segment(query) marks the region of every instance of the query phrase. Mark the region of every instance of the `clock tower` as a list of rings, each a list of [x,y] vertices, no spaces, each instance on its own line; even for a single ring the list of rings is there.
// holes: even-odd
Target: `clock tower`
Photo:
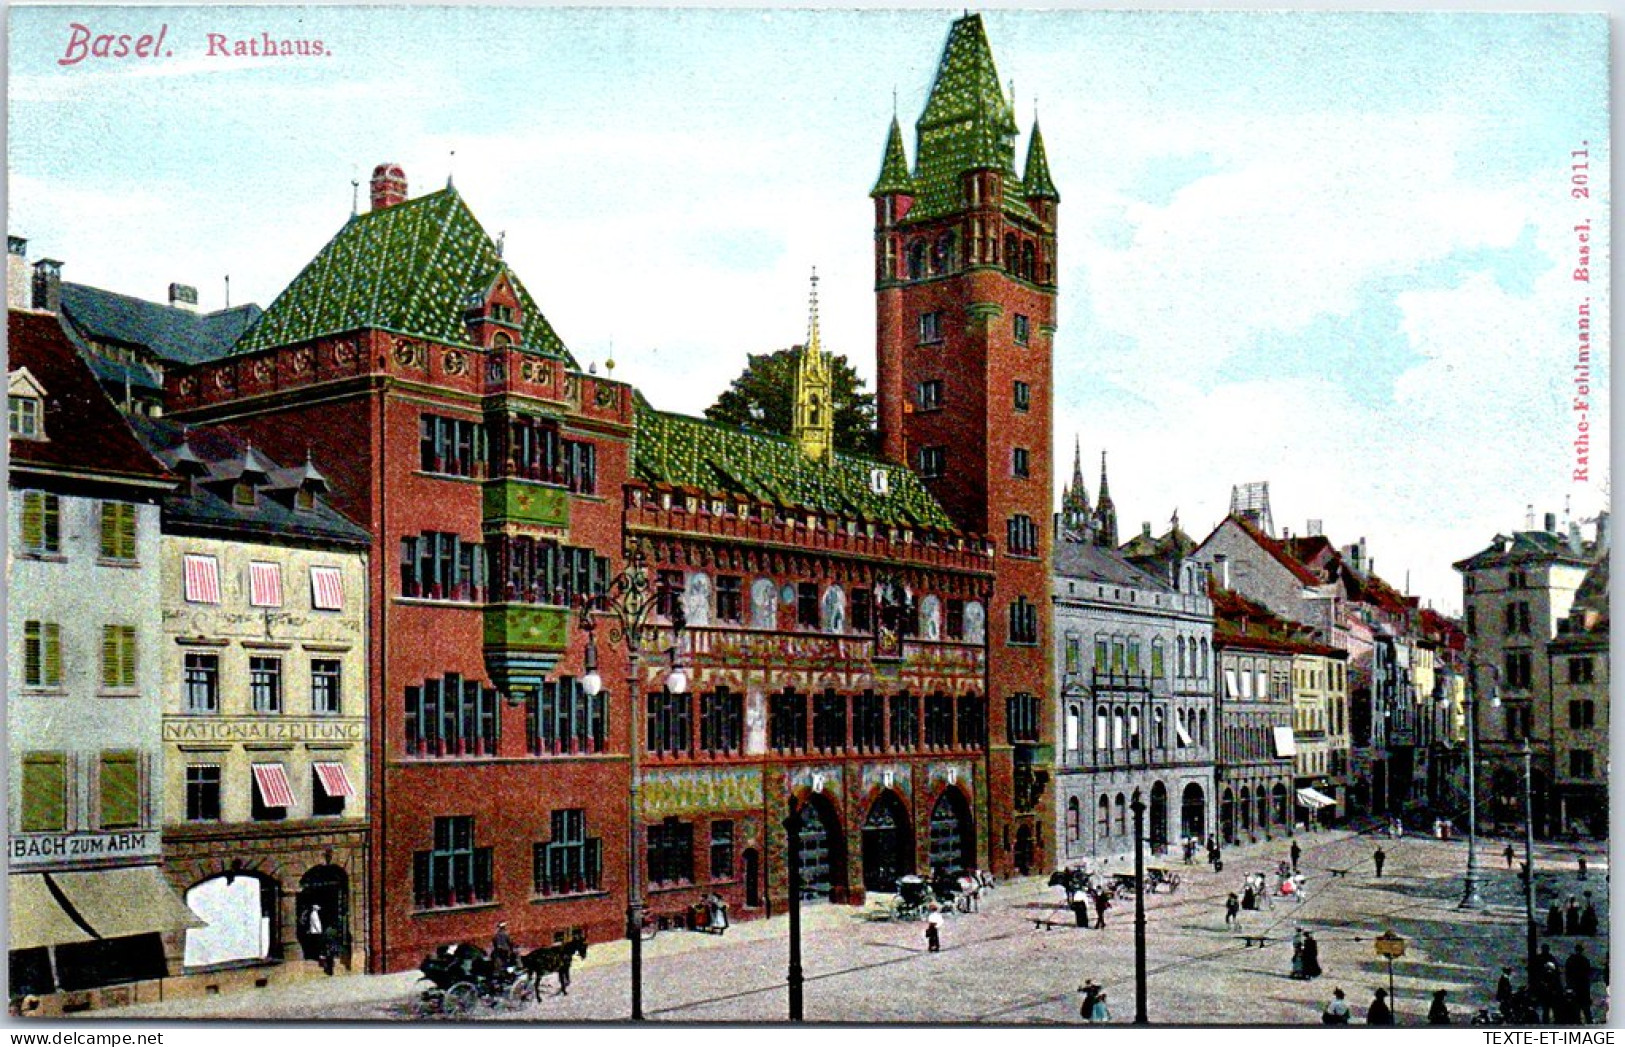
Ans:
[[[992,537],[997,548],[995,591],[988,615],[989,857],[998,872],[1041,870],[1055,852],[1046,811],[1054,727],[1049,595],[1052,527],[1052,341],[1055,330],[1057,193],[1036,120],[1029,137],[1024,172],[1016,173],[1017,123],[1002,89],[980,15],[967,15],[953,23],[925,109],[916,125],[915,162],[910,170],[901,129],[894,117],[874,190],[877,311],[877,400],[883,455],[914,468],[960,528]]]

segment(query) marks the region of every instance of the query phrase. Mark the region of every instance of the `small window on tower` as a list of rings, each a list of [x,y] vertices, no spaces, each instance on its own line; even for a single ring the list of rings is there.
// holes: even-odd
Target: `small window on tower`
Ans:
[[[921,314],[919,318],[919,343],[934,343],[942,340],[942,315],[940,310]]]
[[[1030,317],[1016,313],[1013,318],[1013,336],[1016,344],[1022,346],[1028,345],[1030,338]]]
[[[943,403],[943,382],[939,379],[921,381],[917,386],[917,403],[919,411],[929,411],[941,408]]]
[[[920,448],[918,452],[918,470],[921,476],[928,479],[939,478],[944,475],[946,458],[945,448],[938,446]]]
[[[1018,380],[1013,382],[1013,401],[1014,411],[1026,413],[1030,408],[1030,387],[1028,383]]]
[[[1012,448],[1012,474],[1017,478],[1027,479],[1030,475],[1030,454],[1028,448]]]

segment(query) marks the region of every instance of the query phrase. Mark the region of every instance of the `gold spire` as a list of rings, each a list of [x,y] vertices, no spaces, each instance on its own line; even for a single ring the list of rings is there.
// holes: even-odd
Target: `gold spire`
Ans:
[[[795,384],[792,435],[807,456],[816,461],[827,463],[833,459],[833,396],[831,367],[828,355],[822,350],[818,319],[817,276],[815,267],[812,273],[809,305],[808,338],[799,355]]]

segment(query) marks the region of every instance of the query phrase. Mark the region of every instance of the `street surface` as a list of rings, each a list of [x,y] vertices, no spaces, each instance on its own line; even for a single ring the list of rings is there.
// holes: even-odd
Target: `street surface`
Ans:
[[[1485,840],[1480,849],[1484,911],[1458,911],[1466,844],[1415,836],[1394,840],[1339,831],[1299,834],[1307,898],[1241,914],[1239,930],[1225,927],[1224,899],[1250,872],[1271,872],[1287,855],[1287,839],[1225,850],[1224,871],[1160,858],[1147,863],[1175,869],[1184,879],[1176,893],[1147,895],[1148,1018],[1166,1024],[1315,1024],[1334,987],[1342,987],[1359,1024],[1376,988],[1389,985],[1389,969],[1372,948],[1375,935],[1391,930],[1408,941],[1392,972],[1399,1025],[1423,1024],[1433,989],[1444,988],[1457,1025],[1487,1004],[1502,964],[1511,966],[1520,985],[1524,946],[1523,902],[1518,877],[1500,857],[1506,840]],[[819,904],[803,909],[804,1016],[811,1022],[1079,1023],[1077,986],[1087,977],[1106,987],[1114,1024],[1134,1020],[1133,900],[1116,903],[1103,930],[1076,928],[1059,890],[1036,876],[1004,883],[984,897],[981,913],[952,915],[943,929],[941,953],[927,953],[923,923],[875,920],[876,901],[866,910]],[[685,931],[661,933],[644,946],[645,1018],[655,1022],[765,1022],[786,1020],[787,920],[782,916],[734,925],[723,937]],[[389,975],[318,978],[273,990],[99,1011],[97,1017],[395,1021],[411,1019],[416,971]],[[516,1012],[478,1008],[464,1020],[585,1022],[625,1021],[628,1011],[627,944],[596,945],[575,968],[569,996],[548,995]],[[1593,992],[1601,1022],[1608,928],[1606,847],[1593,843],[1588,848],[1589,876],[1577,879],[1574,846],[1540,846],[1536,850],[1538,917],[1550,900],[1592,891],[1602,925],[1597,938],[1556,938],[1550,943],[1560,962],[1581,942],[1598,971]],[[1303,982],[1289,977],[1293,931],[1313,931],[1321,946],[1322,978]],[[1371,856],[1379,844],[1388,854],[1383,878],[1376,878]],[[1103,872],[1132,871],[1132,863],[1119,861]]]

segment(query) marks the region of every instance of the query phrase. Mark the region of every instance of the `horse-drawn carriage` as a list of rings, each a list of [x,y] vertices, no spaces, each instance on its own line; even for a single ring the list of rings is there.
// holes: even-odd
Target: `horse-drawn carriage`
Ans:
[[[1170,869],[1158,867],[1148,867],[1145,871],[1145,889],[1148,894],[1159,892],[1172,893],[1178,889],[1181,879],[1178,873]],[[1136,891],[1137,879],[1134,873],[1120,872],[1112,875],[1109,885],[1109,889],[1115,898],[1132,898]]]
[[[493,1008],[518,1009],[532,999],[530,981],[517,965],[495,962],[479,947],[465,943],[442,946],[423,960],[419,969],[423,976],[415,986],[413,1009],[417,1017],[440,1015],[455,1017],[468,1013],[480,1004]]]
[[[416,983],[412,1009],[417,1017],[440,1015],[455,1017],[469,1013],[477,1005],[504,1010],[517,1010],[540,998],[540,980],[548,975],[558,976],[559,994],[567,994],[573,958],[587,956],[586,940],[576,937],[555,945],[531,950],[516,960],[499,960],[478,947],[465,943],[441,946],[419,965],[423,977]]]

